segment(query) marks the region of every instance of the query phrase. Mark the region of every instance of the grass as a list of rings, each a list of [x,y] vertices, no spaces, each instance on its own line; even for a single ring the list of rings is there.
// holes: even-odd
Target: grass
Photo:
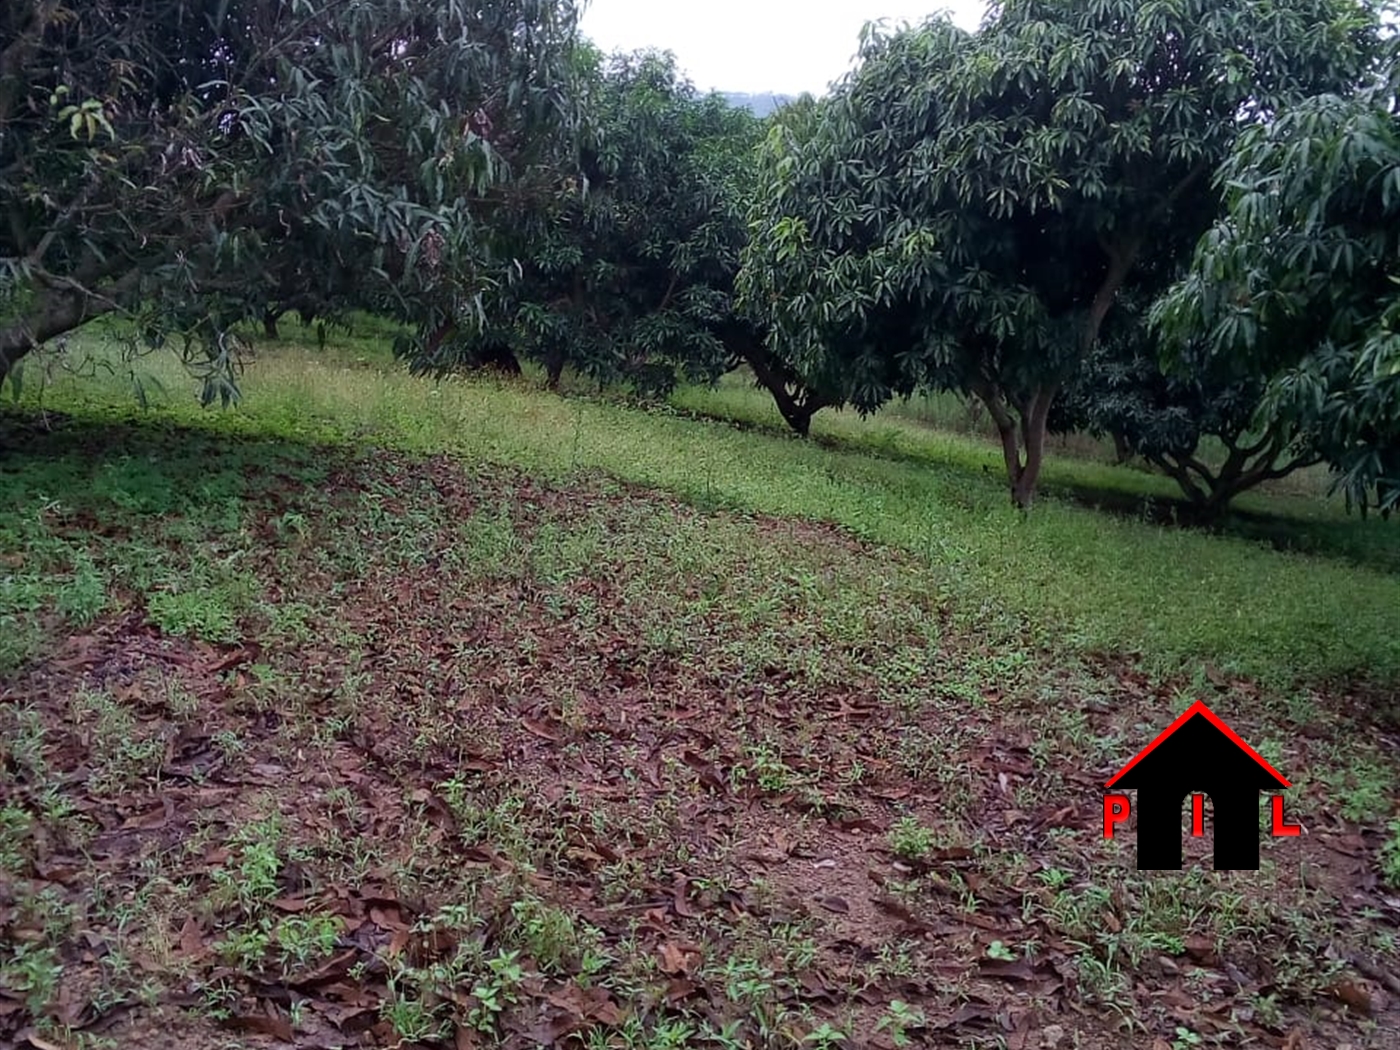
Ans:
[[[1400,965],[1387,898],[1397,781],[1384,725],[1326,695],[1262,692],[1253,680],[1156,682],[1132,667],[1087,659],[1058,633],[949,582],[949,565],[923,548],[874,547],[810,520],[764,516],[736,496],[741,463],[685,503],[596,470],[606,445],[590,433],[562,463],[513,416],[484,416],[478,429],[514,438],[489,456],[478,431],[451,456],[386,451],[350,440],[365,418],[298,417],[309,433],[345,439],[329,447],[267,434],[270,415],[208,414],[179,431],[180,407],[119,423],[97,389],[48,431],[34,414],[5,417],[5,549],[0,720],[0,1003],[0,1039],[30,1031],[49,1046],[241,1046],[254,1034],[305,1045],[566,1045],[611,1050],[763,1050],[889,1044],[995,1047],[1013,1017],[1035,1045],[1057,1024],[1067,1046],[1279,1040],[1300,1027],[1320,1046],[1379,1040],[1394,1016],[1359,1004],[1364,976]],[[1268,840],[1260,873],[1214,873],[1197,865],[1177,877],[1132,870],[1130,839],[1102,840],[1097,810],[1103,777],[1201,693],[1296,781],[1288,812],[1311,829],[1306,840]],[[644,437],[667,433],[797,471],[820,453],[798,443],[603,404],[554,402],[520,387],[426,386],[432,398],[498,396],[514,413],[585,412],[652,471]],[[426,443],[449,432],[409,390],[364,369],[380,390],[376,435]],[[859,482],[832,480],[819,505],[841,507],[905,464],[872,458]],[[346,376],[304,403],[320,413],[362,373],[340,365]],[[492,462],[534,450],[531,470]],[[987,528],[1003,522],[988,484]],[[1087,513],[1052,503],[1046,516]]]
[[[1256,516],[1235,526],[1244,535],[1215,535],[1095,512],[1065,495],[1086,489],[1165,499],[1171,489],[1164,479],[1100,463],[1056,457],[1046,471],[1047,496],[1027,520],[1007,508],[995,451],[974,437],[938,432],[892,414],[864,422],[848,414],[823,413],[814,428],[819,444],[752,427],[775,418],[750,392],[730,384],[716,393],[682,391],[671,410],[645,413],[606,400],[550,397],[530,385],[479,378],[420,381],[387,361],[376,332],[323,354],[300,348],[265,351],[244,378],[245,401],[228,413],[201,411],[188,394],[193,385],[168,358],[142,358],[134,367],[155,407],[139,411],[121,367],[80,380],[55,367],[47,385],[30,378],[23,402],[94,418],[143,418],[150,422],[199,426],[217,434],[274,434],[298,440],[353,444],[368,441],[409,452],[450,451],[467,462],[510,464],[551,479],[597,470],[624,481],[670,491],[699,504],[831,522],[864,539],[915,553],[935,568],[936,589],[957,610],[991,609],[1039,625],[1079,652],[1132,653],[1162,673],[1198,673],[1205,663],[1284,687],[1305,681],[1363,675],[1385,683],[1400,677],[1400,637],[1394,630],[1394,610],[1400,606],[1400,542],[1391,523],[1348,519],[1335,507],[1296,495],[1252,496],[1242,507]],[[69,357],[113,362],[115,354],[99,340],[69,350]],[[689,417],[699,410],[730,412],[746,426]]]

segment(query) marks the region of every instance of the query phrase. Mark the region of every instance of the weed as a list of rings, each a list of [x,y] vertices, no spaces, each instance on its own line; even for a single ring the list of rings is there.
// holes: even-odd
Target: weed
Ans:
[[[89,783],[97,791],[119,791],[135,780],[157,773],[164,758],[165,742],[160,736],[140,727],[128,708],[106,691],[80,691],[71,702],[74,720],[92,726],[93,767]]]
[[[317,960],[329,956],[334,949],[343,924],[339,918],[331,915],[315,914],[287,916],[278,922],[273,933],[283,967],[289,971],[305,967]]]
[[[534,897],[528,897],[515,901],[511,906],[511,913],[516,925],[516,938],[543,973],[560,975],[570,969],[581,953],[581,939],[572,918],[560,908],[545,903]]]
[[[391,977],[388,983],[388,996],[381,1008],[381,1015],[390,1025],[404,1043],[424,1043],[444,1038],[448,1030],[448,1022],[438,1015],[438,1008],[427,1005],[422,998],[405,996],[396,981]]]
[[[518,989],[524,978],[524,972],[518,961],[518,951],[503,952],[487,962],[489,975],[478,982],[471,991],[475,1004],[469,1012],[468,1023],[482,1033],[494,1033],[499,1016],[508,1006],[518,1001]]]
[[[782,759],[776,750],[765,745],[747,747],[744,762],[735,764],[731,772],[731,778],[736,790],[741,790],[746,783],[752,783],[761,791],[771,794],[783,794],[793,789],[799,781],[799,777]]]
[[[26,871],[30,860],[29,851],[26,847],[32,840],[33,817],[28,811],[13,804],[7,804],[0,812],[0,870],[17,877]]]
[[[21,942],[13,947],[9,954],[0,961],[0,985],[23,998],[30,1013],[37,1016],[42,1013],[57,991],[58,981],[63,969],[56,950],[51,946]]]
[[[28,704],[11,708],[0,708],[0,755],[9,759],[17,769],[40,781],[46,772],[44,753],[47,733],[40,712],[36,707]]]
[[[261,970],[273,943],[273,939],[268,922],[264,919],[257,926],[231,931],[213,945],[214,951],[237,969],[246,972],[255,973]]]
[[[238,640],[238,604],[226,590],[215,587],[186,591],[168,591],[151,594],[147,599],[147,613],[153,623],[166,634],[174,636],[188,636],[211,642],[230,643]]]
[[[229,862],[213,870],[210,875],[223,901],[239,905],[246,913],[250,913],[260,904],[276,896],[282,864],[278,851],[280,828],[276,821],[266,821],[248,827],[234,840]]]
[[[1335,774],[1325,779],[1338,795],[1341,815],[1353,823],[1367,823],[1388,812],[1395,794],[1396,779],[1393,768],[1374,761],[1359,760],[1350,763]]]
[[[94,564],[90,556],[84,554],[78,557],[72,578],[58,589],[56,597],[56,610],[74,627],[85,627],[94,622],[107,606],[109,601],[103,576]]]
[[[832,1050],[843,1043],[847,1038],[846,1034],[828,1023],[824,1022],[815,1029],[803,1037],[803,1044],[810,1044],[818,1050]]]
[[[913,816],[905,816],[896,821],[888,833],[888,839],[891,850],[897,855],[908,860],[917,861],[925,859],[932,852],[936,840],[933,830],[926,827]]]
[[[889,1005],[887,1013],[881,1017],[876,1026],[876,1032],[888,1031],[891,1042],[899,1050],[910,1045],[912,1041],[908,1033],[926,1026],[927,1020],[922,1010],[900,1000],[893,1000]]]

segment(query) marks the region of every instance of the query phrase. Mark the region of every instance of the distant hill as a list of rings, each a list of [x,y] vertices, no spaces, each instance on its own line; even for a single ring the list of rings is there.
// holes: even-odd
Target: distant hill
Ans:
[[[758,117],[765,117],[778,108],[794,100],[795,96],[768,93],[762,94],[755,94],[731,92],[720,92],[734,106],[748,109]]]

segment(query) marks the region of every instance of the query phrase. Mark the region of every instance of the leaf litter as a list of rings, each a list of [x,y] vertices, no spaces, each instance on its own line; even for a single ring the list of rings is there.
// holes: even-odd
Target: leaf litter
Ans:
[[[1283,1046],[1371,1046],[1400,1028],[1394,981],[1397,907],[1371,874],[1384,813],[1360,824],[1337,817],[1323,781],[1310,785],[1310,833],[1254,882],[1209,870],[1205,844],[1189,843],[1191,873],[1134,873],[1130,848],[1098,834],[1100,785],[1149,727],[1164,722],[1180,683],[1151,681],[1129,662],[1069,660],[1045,638],[1027,648],[1025,626],[938,606],[937,568],[817,525],[700,511],[596,477],[555,485],[505,471],[377,453],[339,457],[324,482],[304,484],[293,467],[244,505],[244,568],[262,595],[241,613],[236,642],[170,634],[153,622],[136,587],[87,629],[65,635],[2,685],[6,830],[0,925],[9,952],[0,983],[0,1040],[41,1048],[101,1037],[120,1045],[415,1046],[789,1046],[824,1038],[842,1046],[968,1045],[1111,1047],[1195,1038]],[[1338,719],[1289,744],[1288,764],[1303,769],[1352,733],[1393,749],[1393,729]],[[1209,683],[1246,736],[1276,719],[1251,682]],[[93,557],[124,522],[92,520]],[[311,524],[289,540],[288,513]]]

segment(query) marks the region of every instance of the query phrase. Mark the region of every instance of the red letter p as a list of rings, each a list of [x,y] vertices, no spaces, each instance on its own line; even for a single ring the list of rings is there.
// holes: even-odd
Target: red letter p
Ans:
[[[1109,794],[1104,797],[1104,837],[1111,840],[1114,836],[1114,825],[1128,820],[1130,815],[1130,800],[1126,795],[1118,794]]]

